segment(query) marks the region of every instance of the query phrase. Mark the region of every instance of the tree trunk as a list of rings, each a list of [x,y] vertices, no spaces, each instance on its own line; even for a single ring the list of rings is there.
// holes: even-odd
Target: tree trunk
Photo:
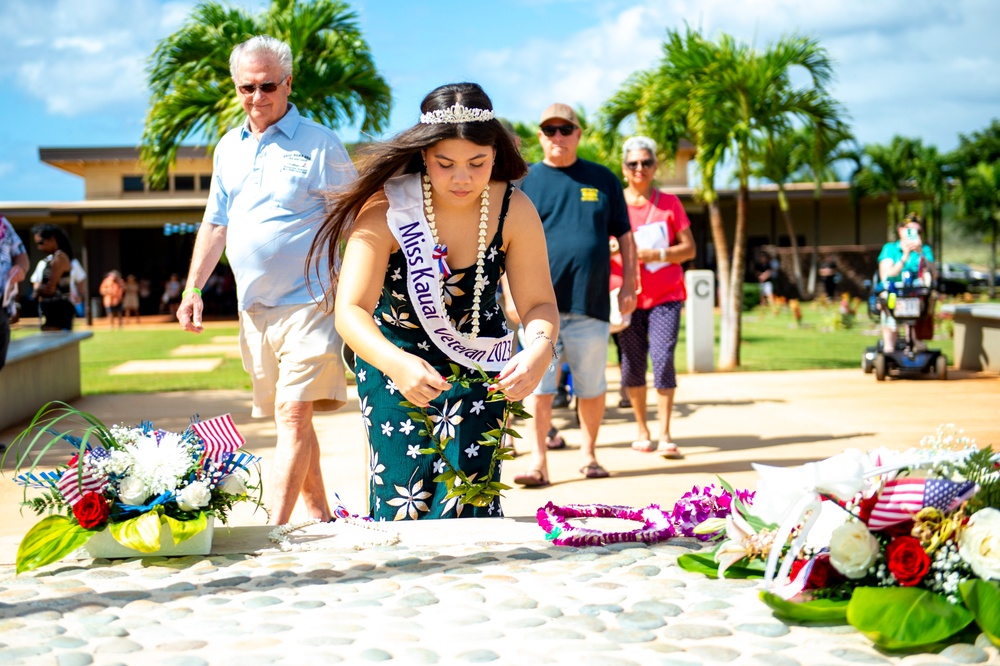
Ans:
[[[813,224],[814,227],[813,232],[812,255],[808,285],[808,295],[811,300],[816,297],[817,290],[819,263],[819,253],[818,249],[819,245],[821,224],[820,223],[820,192],[819,196],[814,197]]]
[[[989,285],[989,297],[991,300],[996,298],[996,283],[997,261],[997,237],[998,229],[997,212],[992,215],[992,232]]]
[[[741,182],[737,204],[736,226],[733,247],[733,257],[730,276],[730,292],[728,302],[723,302],[723,311],[729,308],[728,316],[723,319],[724,328],[720,331],[720,351],[719,366],[721,370],[732,370],[740,365],[740,347],[743,285],[744,280],[746,245],[746,221],[749,196],[749,188],[745,182]]]
[[[708,203],[710,225],[711,229],[716,258],[716,271],[718,294],[718,302],[720,309],[720,330],[724,331],[728,329],[729,314],[726,305],[729,301],[729,279],[730,271],[728,243],[725,234],[718,201],[714,199]],[[720,336],[720,360],[723,356],[723,347],[725,343],[724,339]]]
[[[792,261],[793,275],[797,291],[797,296],[801,299],[805,294],[801,264],[801,259],[792,217],[783,186],[779,184],[778,191],[779,208],[781,209],[787,232],[789,236],[792,255]]]

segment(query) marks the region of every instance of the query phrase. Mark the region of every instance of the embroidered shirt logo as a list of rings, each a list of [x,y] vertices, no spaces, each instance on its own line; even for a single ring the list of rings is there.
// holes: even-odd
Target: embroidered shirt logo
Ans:
[[[300,175],[304,175],[308,172],[309,162],[312,160],[310,156],[298,151],[286,153],[282,156],[282,165],[279,171],[292,173]]]
[[[599,202],[599,190],[595,188],[581,188],[580,190],[582,202]]]

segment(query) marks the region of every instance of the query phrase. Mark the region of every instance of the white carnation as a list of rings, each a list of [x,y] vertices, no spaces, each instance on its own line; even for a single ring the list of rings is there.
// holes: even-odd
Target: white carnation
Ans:
[[[211,492],[207,484],[202,481],[194,481],[182,490],[176,500],[180,509],[184,511],[195,511],[203,507],[208,505],[211,499]]]

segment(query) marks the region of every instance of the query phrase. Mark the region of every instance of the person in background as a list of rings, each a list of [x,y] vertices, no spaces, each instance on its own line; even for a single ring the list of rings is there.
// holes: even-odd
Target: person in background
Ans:
[[[671,435],[671,416],[677,382],[674,361],[682,309],[686,296],[682,263],[694,258],[696,254],[694,239],[686,213],[678,197],[661,191],[653,185],[657,168],[656,143],[647,137],[635,136],[624,142],[622,170],[627,184],[624,192],[639,263],[638,301],[629,326],[618,334],[622,357],[622,384],[626,387],[636,419],[638,437],[632,444],[632,449],[644,452],[656,451],[665,458],[677,459],[683,457]],[[657,394],[657,412],[660,428],[654,440],[647,421],[646,382],[647,360],[650,356],[652,361],[653,381]],[[612,256],[612,288],[621,285],[623,277],[622,254]]]
[[[16,316],[18,286],[25,278],[30,265],[26,249],[11,224],[4,216],[0,214],[0,282],[0,324],[0,371],[4,367],[11,336],[10,322],[12,316]]]
[[[901,277],[905,281],[907,277],[914,282],[919,279],[928,287],[932,286],[936,277],[936,270],[934,256],[930,247],[924,244],[921,237],[923,219],[913,212],[902,219],[897,228],[898,240],[884,245],[878,257],[879,277],[887,291],[889,282],[895,283]],[[898,325],[893,315],[884,308],[880,311],[883,337],[883,350],[894,351],[898,337]]]
[[[168,312],[172,315],[175,315],[182,300],[183,285],[178,274],[172,273],[169,278],[164,284],[164,289],[162,297],[162,301],[161,312]]]
[[[123,320],[131,317],[134,318],[136,323],[141,323],[140,310],[140,293],[141,289],[140,284],[134,274],[130,274],[125,278],[124,291],[124,295],[122,303],[123,315]]]
[[[607,289],[610,277],[610,236],[618,238],[624,262],[625,280],[618,296],[618,307],[623,316],[635,309],[636,267],[635,247],[622,188],[615,174],[601,165],[578,158],[577,151],[582,131],[576,114],[567,104],[550,104],[541,115],[538,135],[545,159],[532,167],[520,186],[538,210],[545,233],[550,271],[560,315],[558,354],[563,354],[570,367],[583,440],[581,448],[584,463],[579,472],[587,478],[604,478],[610,474],[596,459],[596,443],[605,408],[606,372],[610,329],[610,301]],[[533,450],[531,469],[513,479],[526,488],[549,485],[546,438],[551,427],[552,405],[556,389],[556,367],[547,372],[535,392],[525,400],[526,410],[534,415],[534,427],[528,427],[526,437]]]
[[[47,256],[43,260],[42,272],[36,286],[34,296],[38,299],[41,330],[46,331],[72,330],[75,309],[70,299],[71,285],[71,268],[73,253],[68,237],[60,227],[50,224],[41,224],[33,227],[32,231],[36,247]]]
[[[114,328],[115,321],[117,318],[119,330],[123,325],[123,301],[125,294],[125,283],[118,270],[112,270],[105,277],[100,284],[99,289],[105,311],[108,318],[110,327]]]
[[[326,194],[353,181],[356,173],[344,146],[333,131],[305,117],[288,101],[292,88],[292,51],[285,42],[260,34],[234,47],[229,64],[235,93],[247,116],[246,122],[225,134],[215,149],[208,204],[197,237],[177,316],[183,330],[202,333],[204,303],[200,293],[224,252],[235,275],[240,323],[240,341],[243,363],[253,380],[253,417],[274,416],[278,435],[265,492],[271,523],[287,524],[300,495],[310,518],[328,522],[332,516],[320,465],[320,448],[313,422],[314,411],[333,411],[343,406],[347,399],[346,374],[340,359],[341,340],[320,298],[328,286],[321,278],[325,271],[306,270],[310,245],[328,210]]]

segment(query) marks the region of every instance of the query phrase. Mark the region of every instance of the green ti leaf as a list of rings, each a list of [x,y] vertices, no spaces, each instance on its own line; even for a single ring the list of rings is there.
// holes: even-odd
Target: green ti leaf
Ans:
[[[988,581],[977,579],[963,581],[959,586],[959,592],[965,605],[973,615],[978,626],[994,645],[1000,647],[1000,584],[996,581]]]
[[[715,560],[712,552],[700,552],[684,554],[678,557],[678,565],[684,570],[695,573],[700,573],[713,578],[718,577],[719,564]],[[731,566],[724,571],[724,578],[737,579],[763,579],[765,566],[761,560],[757,559],[751,561],[744,559],[740,563]]]
[[[53,515],[42,520],[31,528],[26,534],[19,545],[16,557],[16,573],[33,570],[59,560],[85,544],[96,532],[82,527],[74,520],[62,515]]]
[[[961,630],[973,621],[973,615],[963,606],[951,604],[945,597],[923,589],[912,587],[858,587],[854,591],[847,608],[847,621],[880,647],[890,650],[901,650],[929,645],[945,640]]]
[[[846,616],[849,600],[816,599],[807,601],[795,602],[789,601],[767,591],[760,591],[760,599],[773,610],[776,617],[785,621],[808,622],[817,622],[847,624]]]

